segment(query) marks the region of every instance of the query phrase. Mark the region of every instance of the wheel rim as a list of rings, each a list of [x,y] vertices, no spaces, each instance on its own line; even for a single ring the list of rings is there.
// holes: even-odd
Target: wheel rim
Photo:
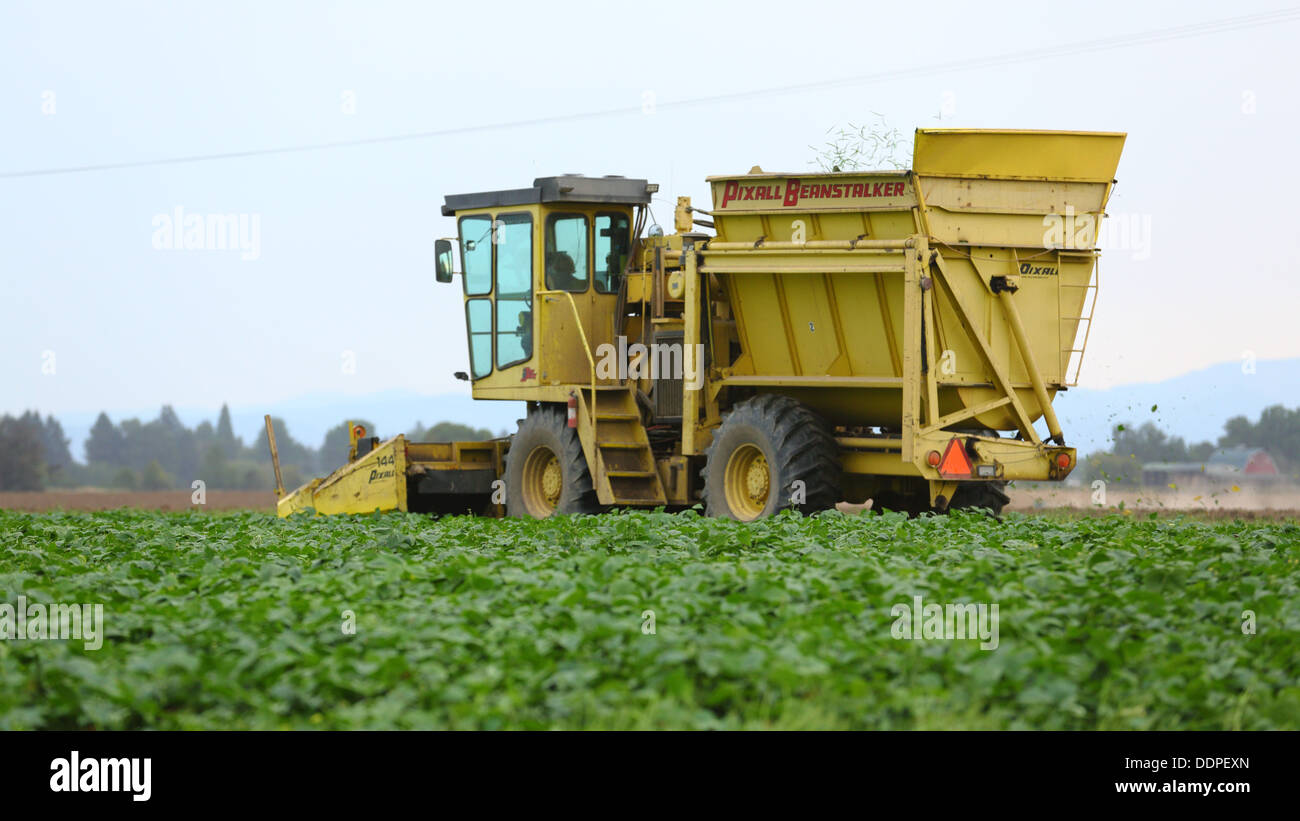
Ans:
[[[521,490],[525,506],[531,515],[538,518],[548,517],[555,512],[559,504],[563,488],[562,470],[558,458],[553,451],[543,445],[530,452],[524,463]]]
[[[743,444],[732,453],[727,462],[724,479],[725,494],[729,507],[739,520],[748,520],[756,518],[766,509],[771,489],[771,477],[769,464],[761,449],[752,444]]]

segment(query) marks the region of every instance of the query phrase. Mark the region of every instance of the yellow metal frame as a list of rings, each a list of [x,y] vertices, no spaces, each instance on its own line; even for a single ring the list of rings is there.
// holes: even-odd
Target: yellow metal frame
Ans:
[[[728,386],[787,388],[888,387],[902,389],[901,436],[896,438],[838,437],[844,471],[851,474],[918,477],[929,481],[932,504],[949,498],[954,484],[925,461],[930,450],[942,451],[955,434],[943,429],[1002,405],[1011,405],[1024,441],[961,434],[996,471],[988,480],[1063,478],[1070,470],[1056,467],[1056,455],[1067,452],[1072,468],[1076,457],[1073,448],[1047,446],[1039,437],[1006,372],[1002,369],[965,305],[955,295],[940,254],[931,250],[926,236],[919,234],[898,240],[820,242],[806,250],[805,243],[765,242],[759,247],[746,243],[707,243],[704,250],[705,264],[697,269],[695,252],[686,254],[686,330],[699,327],[697,311],[692,311],[701,274],[747,275],[796,274],[816,276],[831,268],[835,273],[903,277],[904,315],[901,378],[802,376],[794,374],[720,375],[708,387],[713,394]],[[1000,397],[943,416],[939,414],[934,297],[939,287],[956,310],[962,327],[993,374]],[[1018,342],[1036,394],[1051,409],[1011,293],[1004,290],[999,299]],[[692,407],[683,411],[683,454],[696,453],[698,410]],[[1053,413],[1048,422],[1060,432]]]

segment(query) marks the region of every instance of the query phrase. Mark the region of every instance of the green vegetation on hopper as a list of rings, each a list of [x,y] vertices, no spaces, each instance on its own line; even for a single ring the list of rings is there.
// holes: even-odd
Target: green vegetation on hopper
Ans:
[[[106,615],[104,648],[88,653],[79,641],[0,641],[0,728],[810,728],[1255,729],[1300,727],[1300,528],[1295,523],[1135,519],[1124,516],[1064,520],[1010,515],[1004,524],[964,513],[909,521],[900,515],[781,517],[746,525],[687,514],[625,514],[537,521],[387,515],[319,518],[127,512],[31,515],[0,512],[0,601],[101,602]],[[1000,605],[1000,647],[983,652],[976,641],[902,641],[891,638],[891,606],[917,595],[927,603],[984,602]],[[1242,635],[1242,610],[1255,611],[1258,634]],[[356,612],[356,635],[341,631],[343,610]],[[656,634],[641,632],[645,610],[654,610]]]

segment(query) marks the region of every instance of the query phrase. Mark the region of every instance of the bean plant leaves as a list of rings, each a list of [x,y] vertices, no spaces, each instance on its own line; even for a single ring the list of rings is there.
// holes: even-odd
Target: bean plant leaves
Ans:
[[[0,602],[103,604],[102,648],[61,640],[0,639],[0,729],[373,728],[756,728],[1297,729],[1300,724],[1300,530],[1294,522],[1007,516],[1004,523],[964,512],[942,517],[785,515],[746,525],[697,514],[627,513],[533,521],[406,515],[322,517],[116,511],[90,514],[0,512]],[[891,608],[920,596],[926,604],[998,604],[998,647],[982,650],[979,639],[896,640]]]

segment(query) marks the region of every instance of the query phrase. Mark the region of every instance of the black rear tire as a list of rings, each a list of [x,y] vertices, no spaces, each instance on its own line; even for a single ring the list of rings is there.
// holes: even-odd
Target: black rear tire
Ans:
[[[567,427],[567,417],[564,409],[556,406],[544,405],[531,411],[520,423],[505,457],[506,497],[507,516],[545,518],[553,514],[596,513],[602,510],[595,493],[589,469],[576,430]]]
[[[1009,495],[1005,492],[1006,482],[998,481],[994,482],[960,482],[948,509],[982,509],[990,511],[995,518],[1000,517],[1003,509],[1010,501]]]
[[[872,498],[872,512],[881,513],[888,511],[906,513],[909,517],[914,518],[925,512],[932,512],[927,493],[902,493],[895,491],[882,491],[876,493]]]
[[[739,403],[723,420],[705,454],[705,464],[700,473],[703,480],[702,494],[706,515],[748,521],[788,508],[808,513],[831,508],[840,500],[841,468],[837,444],[828,425],[817,414],[794,399],[782,395],[764,394]]]
[[[891,511],[904,513],[914,518],[924,513],[942,514],[955,509],[969,510],[980,509],[990,512],[994,518],[1000,517],[1003,508],[1011,500],[1004,490],[1006,483],[1001,481],[985,482],[970,481],[960,482],[951,502],[942,510],[936,510],[929,504],[928,489],[924,481],[915,481],[907,492],[884,490],[877,492],[873,499],[872,512]]]

